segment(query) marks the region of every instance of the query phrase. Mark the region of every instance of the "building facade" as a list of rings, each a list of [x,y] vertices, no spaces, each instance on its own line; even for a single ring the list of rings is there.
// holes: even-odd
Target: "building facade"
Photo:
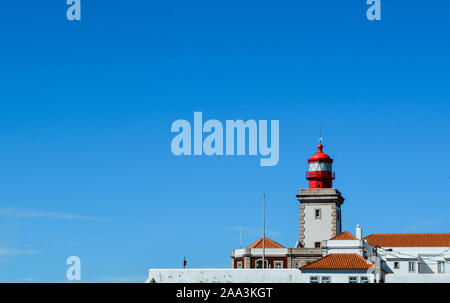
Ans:
[[[342,231],[342,207],[344,199],[341,193],[332,186],[336,175],[332,170],[333,159],[323,152],[323,146],[319,143],[318,150],[308,161],[308,171],[305,178],[309,181],[309,187],[301,190],[296,196],[299,203],[299,223],[298,240],[294,247],[289,248],[266,237],[262,238],[245,248],[232,251],[232,269],[150,269],[148,282],[258,282],[329,283],[351,283],[442,282],[450,283],[450,233],[433,234],[429,233],[417,234],[372,234],[364,237],[360,224],[356,226],[355,235],[347,231]]]
[[[297,195],[297,199],[299,202],[299,238],[294,248],[286,248],[270,239],[266,238],[264,250],[268,268],[279,268],[281,263],[283,268],[298,268],[314,261],[322,257],[322,243],[340,233],[342,224],[341,220],[341,209],[344,199],[339,191],[331,186],[336,175],[332,170],[333,159],[323,152],[323,145],[319,143],[317,152],[308,159],[308,170],[306,174],[306,178],[309,182],[309,188],[301,189]],[[232,268],[258,268],[262,267],[263,243],[262,238],[245,249],[232,250]]]
[[[408,281],[424,275],[437,275],[438,277],[429,281],[443,280],[450,282],[449,266],[450,258],[450,234],[373,234],[363,238],[361,226],[357,226],[354,235],[347,231],[342,232],[342,212],[341,207],[344,201],[342,194],[332,186],[336,175],[332,170],[333,159],[323,152],[323,145],[319,143],[318,150],[308,161],[308,171],[305,178],[310,182],[308,188],[300,190],[296,196],[299,203],[299,238],[294,248],[287,248],[270,239],[266,238],[264,248],[262,238],[245,249],[233,250],[232,255],[232,269],[255,269],[262,268],[262,257],[264,253],[266,269],[299,269],[302,275],[301,281],[312,283],[366,283],[391,281]]]

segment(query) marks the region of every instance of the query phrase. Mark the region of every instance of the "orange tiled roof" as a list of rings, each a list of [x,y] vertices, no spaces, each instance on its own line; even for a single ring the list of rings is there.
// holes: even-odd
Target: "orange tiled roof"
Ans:
[[[357,238],[350,233],[351,232],[345,231],[341,233],[330,239],[331,240],[357,240]]]
[[[402,234],[372,234],[364,238],[371,246],[377,245],[381,247],[450,247],[450,233],[406,233]]]
[[[368,269],[373,267],[374,265],[370,262],[363,258],[358,254],[344,253],[337,253],[335,254],[330,254],[315,261],[309,264],[300,267],[300,269]]]
[[[265,248],[285,248],[285,247],[278,243],[266,237],[264,237],[265,240],[264,243]],[[260,239],[249,246],[246,248],[263,248],[263,238],[262,238]]]

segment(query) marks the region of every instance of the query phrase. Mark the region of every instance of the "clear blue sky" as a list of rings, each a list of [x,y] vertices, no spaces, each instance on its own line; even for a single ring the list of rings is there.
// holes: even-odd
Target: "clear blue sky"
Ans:
[[[298,189],[306,187],[306,159],[315,152],[321,124],[326,152],[335,159],[336,185],[346,199],[343,208],[343,228],[352,232],[359,222],[365,234],[377,232],[449,232],[450,194],[449,134],[450,130],[450,5],[448,1],[382,1],[382,21],[368,22],[365,0],[341,1],[199,1],[128,1],[83,0],[81,22],[67,21],[65,0],[53,1],[2,1],[0,10],[0,281],[65,281],[66,257],[76,255],[82,261],[82,282],[144,281],[149,268],[179,268],[185,255],[190,267],[230,267],[231,250],[239,247],[239,226],[243,227],[244,246],[260,238],[262,193],[267,193],[267,226],[270,238],[287,246],[294,246],[298,236]],[[170,151],[170,124],[179,118],[192,121],[194,111],[202,111],[205,119],[280,120],[280,161],[276,167],[259,167],[259,157],[175,157]]]

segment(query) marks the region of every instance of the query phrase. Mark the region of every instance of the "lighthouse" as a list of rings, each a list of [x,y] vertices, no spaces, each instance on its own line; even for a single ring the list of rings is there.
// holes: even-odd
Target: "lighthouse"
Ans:
[[[342,220],[341,215],[341,209],[344,199],[339,191],[333,187],[333,181],[336,175],[332,170],[333,159],[323,151],[323,144],[318,144],[318,151],[311,156],[308,160],[308,170],[306,174],[306,178],[309,183],[308,188],[300,189],[297,199],[300,203],[299,238],[296,246],[307,248],[321,248],[323,240],[327,240],[341,233]]]
[[[318,151],[312,157],[308,159],[309,169],[306,175],[306,179],[309,180],[309,188],[332,188],[332,183],[335,177],[332,167],[333,159],[323,152],[323,145],[319,143],[318,147]]]

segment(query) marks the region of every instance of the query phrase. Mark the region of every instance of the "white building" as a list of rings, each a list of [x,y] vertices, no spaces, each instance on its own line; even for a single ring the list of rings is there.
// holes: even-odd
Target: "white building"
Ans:
[[[326,276],[325,283],[335,282],[339,283],[348,281],[353,283],[364,282],[450,282],[450,277],[448,270],[450,259],[450,234],[436,234],[430,233],[412,234],[372,234],[362,239],[362,231],[359,224],[356,229],[356,237],[346,231],[335,237],[325,241],[323,245],[323,257],[307,265],[300,267],[301,272],[308,275],[311,283],[321,283]]]
[[[422,274],[441,274],[446,273],[446,268],[450,259],[450,234],[411,234],[371,234],[364,239],[373,247],[378,247],[378,253],[383,260],[383,267],[388,273],[401,274],[419,273]]]
[[[322,257],[298,268],[286,268],[274,267],[267,269],[252,269],[240,267],[236,269],[154,269],[150,270],[147,282],[166,283],[193,283],[197,282],[214,283],[341,283],[427,283],[450,283],[449,265],[450,259],[450,234],[411,234],[372,234],[363,238],[359,224],[356,229],[356,236],[346,231],[328,240],[323,241],[322,248]],[[289,249],[283,248],[268,248],[268,257],[282,258],[283,254],[287,254]],[[262,250],[258,248],[252,255],[262,255]]]
[[[450,233],[432,234],[372,234],[363,238],[361,227],[357,226],[355,236],[346,231],[341,232],[342,224],[341,209],[344,199],[340,192],[332,187],[335,175],[332,169],[333,159],[322,151],[323,147],[320,143],[317,151],[308,161],[309,169],[305,177],[309,182],[309,188],[300,190],[296,197],[300,203],[299,216],[299,237],[295,247],[288,248],[268,238],[260,239],[246,248],[232,251],[232,269],[205,269],[191,270],[151,269],[147,282],[289,282],[312,283],[362,283],[385,282],[450,282]]]

